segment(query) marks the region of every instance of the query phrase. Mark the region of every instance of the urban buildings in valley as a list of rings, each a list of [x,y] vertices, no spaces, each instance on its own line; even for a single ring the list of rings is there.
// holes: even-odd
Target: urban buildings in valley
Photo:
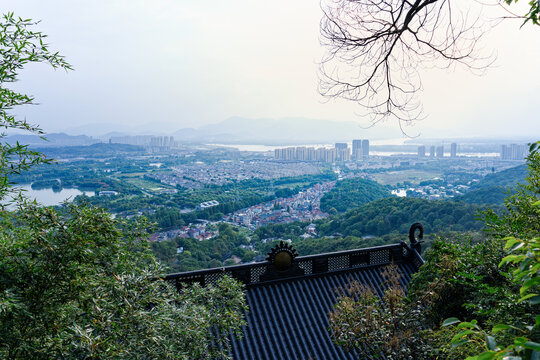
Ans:
[[[366,140],[362,140],[362,156],[365,157],[369,157],[369,149],[370,145],[369,140],[365,139]]]
[[[436,145],[431,145],[429,148],[429,157],[434,158],[442,158],[445,156],[444,153],[444,145],[434,146]],[[451,143],[450,146],[450,157],[452,158],[456,158],[457,156],[457,143]],[[417,156],[420,157],[425,157],[426,155],[426,145],[422,145],[417,147]]]
[[[276,149],[274,151],[274,160],[297,161],[337,162],[355,160],[360,160],[369,156],[369,140],[353,140],[352,145],[352,153],[347,143],[335,143],[334,148],[326,148],[322,147],[318,148],[312,147],[292,147]]]
[[[362,140],[353,140],[352,143],[352,155],[353,159],[361,159],[362,155]]]
[[[500,156],[501,160],[523,160],[527,155],[527,149],[526,145],[517,144],[513,144],[507,145],[505,144],[501,146],[501,151]]]
[[[320,201],[323,195],[334,187],[336,182],[332,181],[316,185],[291,197],[278,199],[239,210],[230,215],[226,216],[225,220],[237,225],[254,228],[270,224],[283,223],[288,223],[298,221],[311,221],[327,217],[328,214],[320,210]]]
[[[160,136],[140,135],[135,136],[117,136],[109,138],[109,143],[113,143],[143,146],[150,149],[163,150],[168,150],[172,148],[177,148],[179,144],[174,138],[173,136]]]
[[[221,185],[233,182],[251,179],[261,179],[268,180],[283,177],[289,177],[313,174],[319,174],[321,171],[318,165],[298,161],[285,164],[281,162],[273,161],[263,161],[255,160],[253,161],[231,162],[219,162],[212,164],[197,163],[187,164],[183,164],[171,167],[172,172],[154,172],[145,174],[146,178],[158,181],[164,184],[176,187],[179,186],[186,188],[202,188],[208,184],[217,185]]]
[[[457,144],[455,143],[451,143],[451,147],[450,156],[453,158],[457,157]]]
[[[110,137],[109,139],[109,143],[126,144],[131,145],[144,146],[148,146],[150,143],[152,136],[148,135],[139,135],[135,136],[118,136]]]
[[[418,157],[425,157],[426,155],[426,147],[424,146],[419,146],[418,149]]]
[[[196,209],[199,210],[204,210],[204,209],[216,206],[220,205],[218,204],[220,203],[216,200],[210,200],[212,201],[207,201],[202,203],[198,205]]]

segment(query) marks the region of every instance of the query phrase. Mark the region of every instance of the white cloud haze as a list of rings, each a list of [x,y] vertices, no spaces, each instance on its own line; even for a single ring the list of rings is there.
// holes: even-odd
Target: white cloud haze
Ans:
[[[305,117],[340,121],[351,120],[367,123],[356,115],[361,110],[353,103],[341,100],[325,102],[317,91],[318,62],[324,52],[319,43],[319,22],[322,14],[318,2],[305,0],[286,1],[238,0],[233,1],[141,0],[107,0],[85,1],[63,0],[4,0],[3,11],[14,11],[18,16],[40,20],[39,29],[48,35],[52,48],[61,52],[75,68],[74,72],[52,71],[44,65],[32,65],[25,70],[20,82],[14,85],[19,90],[35,95],[39,106],[26,107],[20,114],[50,132],[90,123],[112,123],[127,129],[150,123],[167,131],[217,122],[234,115],[254,118]],[[540,135],[540,68],[540,27],[529,25],[519,29],[519,21],[507,21],[491,31],[482,44],[486,51],[497,50],[497,60],[484,76],[478,77],[458,67],[455,71],[427,70],[422,74],[424,90],[420,95],[427,117],[409,130],[433,136],[497,136]]]

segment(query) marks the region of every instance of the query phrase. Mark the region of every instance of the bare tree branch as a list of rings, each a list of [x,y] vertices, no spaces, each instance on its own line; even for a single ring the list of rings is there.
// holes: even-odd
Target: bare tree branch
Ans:
[[[476,52],[479,39],[488,27],[488,23],[481,21],[477,13],[471,14],[464,1],[454,0],[325,0],[321,5],[324,14],[321,23],[321,42],[328,50],[321,63],[320,94],[331,98],[338,97],[357,102],[370,113],[372,125],[390,117],[396,117],[403,132],[402,125],[422,117],[422,108],[417,96],[422,87],[418,72],[419,68],[432,66],[445,68],[459,63],[472,70],[484,70],[493,60],[492,56],[482,57]]]

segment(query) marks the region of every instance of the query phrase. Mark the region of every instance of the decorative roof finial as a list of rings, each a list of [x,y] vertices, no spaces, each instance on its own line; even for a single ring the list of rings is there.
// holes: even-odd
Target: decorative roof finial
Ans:
[[[267,253],[268,257],[266,259],[275,267],[277,271],[286,271],[292,266],[294,258],[298,256],[296,249],[294,249],[292,245],[280,241],[280,243],[273,248]]]
[[[417,222],[417,223],[412,224],[409,231],[409,240],[412,248],[416,250],[419,255],[421,252],[421,244],[424,242],[423,239],[424,230],[422,224]],[[418,239],[416,236],[416,231],[419,230]]]

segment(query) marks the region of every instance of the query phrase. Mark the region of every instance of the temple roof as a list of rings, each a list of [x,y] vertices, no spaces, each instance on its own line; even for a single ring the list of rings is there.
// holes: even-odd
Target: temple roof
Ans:
[[[404,242],[396,244],[316,255],[297,257],[295,251],[290,245],[282,243],[271,251],[266,262],[234,266],[167,275],[166,280],[175,282],[177,288],[186,283],[198,282],[203,286],[214,283],[222,276],[228,275],[246,284],[246,295],[249,311],[246,315],[247,325],[243,330],[243,339],[231,338],[232,359],[297,359],[301,360],[314,359],[355,359],[354,354],[345,352],[339,347],[333,344],[329,331],[328,313],[332,310],[338,296],[336,289],[346,288],[349,283],[354,280],[367,285],[378,291],[380,297],[384,281],[381,272],[384,266],[394,263],[399,268],[401,285],[406,289],[412,276],[424,262],[420,254],[420,244],[414,237],[415,230],[420,229],[422,234],[421,224],[414,224],[410,231],[411,247]]]

